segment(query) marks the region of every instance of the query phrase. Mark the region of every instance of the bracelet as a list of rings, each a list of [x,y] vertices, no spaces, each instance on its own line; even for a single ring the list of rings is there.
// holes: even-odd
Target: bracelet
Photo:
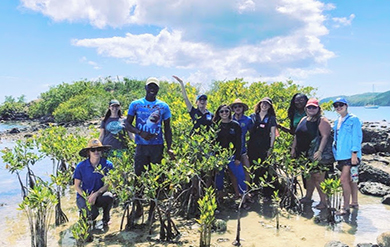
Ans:
[[[322,153],[324,151],[318,150],[318,152]]]

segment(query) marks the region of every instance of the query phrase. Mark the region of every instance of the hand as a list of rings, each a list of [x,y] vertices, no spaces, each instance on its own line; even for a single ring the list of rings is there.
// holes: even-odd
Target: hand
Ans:
[[[296,158],[296,153],[295,148],[292,148],[291,152],[290,153],[290,154],[292,158]]]
[[[99,196],[99,192],[94,192],[87,197],[87,198],[90,205],[94,205],[98,196]]]
[[[149,140],[154,138],[158,135],[156,134],[152,134],[148,132],[142,131],[138,134],[144,139],[147,140]]]
[[[174,75],[172,77],[177,80],[180,84],[183,84],[183,81],[178,77]]]
[[[272,148],[269,148],[267,152],[267,157],[269,157],[272,153]]]
[[[236,166],[240,165],[241,161],[239,160],[235,160],[234,163]]]
[[[168,149],[167,152],[171,160],[175,160],[175,156],[173,150],[172,149]]]
[[[314,160],[320,161],[322,158],[322,152],[320,151],[316,151],[318,152],[315,152],[313,156]]]
[[[351,160],[351,164],[353,165],[357,165],[359,161],[358,160],[357,155],[352,155]]]

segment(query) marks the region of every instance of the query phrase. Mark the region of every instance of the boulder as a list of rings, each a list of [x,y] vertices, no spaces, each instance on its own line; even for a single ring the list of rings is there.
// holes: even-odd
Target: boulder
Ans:
[[[390,150],[390,146],[388,145],[386,141],[381,141],[383,142],[376,143],[374,146],[376,151],[379,152],[389,152]]]
[[[376,244],[368,243],[359,243],[355,246],[358,247],[380,247]]]
[[[8,132],[11,134],[21,133],[19,132],[21,131],[17,128],[13,128]]]
[[[360,192],[367,195],[378,196],[384,196],[390,194],[390,186],[387,186],[380,183],[374,182],[361,182],[363,183],[359,183],[358,187]]]
[[[387,141],[388,137],[389,138],[388,134],[389,130],[387,129],[382,129],[378,128],[379,125],[377,126],[362,128],[363,134],[363,143],[366,142],[371,142],[378,143],[382,141]]]
[[[334,241],[331,241],[327,243],[326,243],[324,247],[349,247],[349,246],[339,241],[332,240]]]
[[[363,162],[362,162],[360,166],[359,167],[359,182],[375,182],[390,186],[390,174],[382,170],[375,168],[374,167]]]
[[[382,201],[382,204],[390,205],[390,195],[388,195],[390,194],[386,195],[382,198],[381,203]]]
[[[375,146],[375,144],[370,142],[365,142],[367,143],[363,143],[362,146],[362,153],[365,154],[373,154],[377,152]]]
[[[390,247],[390,232],[385,232],[383,233],[377,237],[377,244],[381,247]]]

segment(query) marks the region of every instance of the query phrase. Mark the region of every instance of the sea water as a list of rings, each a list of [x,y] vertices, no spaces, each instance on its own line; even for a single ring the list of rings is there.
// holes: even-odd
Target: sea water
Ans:
[[[382,122],[385,120],[386,122],[390,122],[390,106],[381,106],[377,109],[367,109],[364,107],[354,107],[350,106],[352,107],[348,107],[348,112],[353,114],[357,116],[358,118],[364,122]],[[332,120],[336,120],[338,116],[338,114],[334,111],[325,111],[324,113],[325,117],[326,117]]]

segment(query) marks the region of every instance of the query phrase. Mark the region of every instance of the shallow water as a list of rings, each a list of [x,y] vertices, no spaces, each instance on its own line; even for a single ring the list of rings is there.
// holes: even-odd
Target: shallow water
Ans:
[[[308,217],[285,214],[280,218],[281,229],[275,230],[275,218],[267,214],[267,206],[260,203],[252,204],[251,210],[243,212],[241,236],[243,246],[273,246],[278,247],[303,246],[324,246],[328,241],[339,240],[351,246],[355,246],[359,243],[376,243],[377,236],[384,232],[389,231],[388,222],[390,218],[390,206],[381,204],[380,198],[359,194],[360,209],[354,211],[350,217],[343,218],[341,222],[332,227],[314,222],[314,215],[320,214],[319,210],[313,209],[305,212]],[[30,246],[30,239],[27,219],[23,212],[16,210],[18,204],[21,200],[20,187],[15,174],[10,174],[5,168],[5,164],[0,163],[0,212],[0,230],[3,234],[0,240],[0,246]],[[77,221],[78,215],[75,203],[75,194],[72,187],[66,196],[62,198],[62,207],[71,222],[56,228],[52,227],[49,232],[49,246],[73,246],[75,242],[70,233],[70,227]],[[108,235],[111,235],[111,240],[100,238],[107,242],[98,243],[99,245],[120,246],[126,246],[116,242],[115,238],[126,239],[129,242],[138,243],[134,246],[151,246],[147,239],[139,236],[146,233],[141,231],[135,232],[119,232],[122,209],[117,207],[113,212],[112,223]],[[231,246],[236,236],[237,214],[232,210],[220,213],[217,217],[227,220],[228,230],[223,234],[213,233],[212,240],[215,246]],[[198,230],[187,227],[182,230],[183,234],[181,238],[187,242],[182,246],[198,245],[199,239]],[[34,171],[45,177],[52,171],[52,162],[49,158],[35,165]],[[6,146],[10,147],[13,143],[3,142],[0,146],[1,150]],[[313,206],[319,202],[315,194]],[[87,246],[96,246],[96,243],[92,243]],[[163,246],[177,246],[173,244]],[[158,228],[153,232],[158,233]]]
[[[377,236],[388,230],[388,220],[390,216],[390,207],[380,203],[380,198],[371,197],[359,194],[360,209],[353,211],[350,216],[343,218],[341,222],[332,227],[325,224],[316,224],[313,217],[307,217],[292,215],[283,212],[280,218],[280,230],[275,230],[276,222],[274,217],[267,213],[267,206],[260,203],[253,204],[250,210],[243,212],[241,222],[241,237],[243,246],[267,246],[272,247],[289,246],[323,246],[331,240],[338,240],[350,246],[355,246],[359,243],[376,243]],[[8,205],[1,208],[2,217],[0,227],[1,232],[6,233],[0,240],[1,246],[28,246],[30,239],[28,231],[27,219],[22,212],[16,211],[9,200]],[[62,206],[64,211],[69,218],[70,222],[62,226],[49,229],[49,246],[73,246],[75,242],[71,235],[70,228],[76,221],[78,216],[74,200],[75,196],[72,188],[62,200]],[[98,245],[121,246],[126,246],[115,241],[115,239],[128,239],[129,243],[136,241],[135,246],[150,246],[150,243],[139,236],[146,233],[139,230],[131,232],[119,232],[120,224],[120,218],[122,214],[121,208],[115,208],[112,215],[112,224],[108,233],[111,237],[111,241],[102,236],[98,237],[104,240]],[[231,246],[236,237],[237,215],[233,210],[221,212],[217,217],[227,220],[228,231],[223,234],[213,233],[211,242],[218,246]],[[187,242],[182,246],[189,246],[199,241],[199,234],[196,230],[181,229],[183,235],[180,240]],[[313,216],[319,214],[320,210],[312,209]],[[158,229],[154,229],[155,237],[157,238]],[[96,241],[86,246],[96,246]],[[165,246],[176,246],[174,244]],[[354,221],[351,217],[356,217]]]

